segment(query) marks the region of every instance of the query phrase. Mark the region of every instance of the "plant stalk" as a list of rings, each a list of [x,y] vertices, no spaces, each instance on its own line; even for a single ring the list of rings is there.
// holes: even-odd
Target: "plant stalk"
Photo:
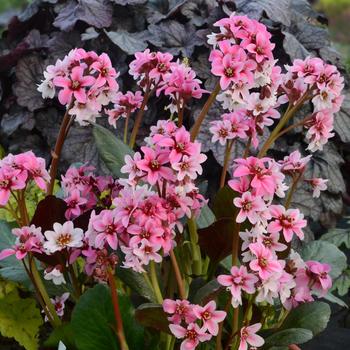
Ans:
[[[220,84],[218,81],[212,93],[209,96],[201,111],[196,120],[191,130],[191,141],[195,140],[199,132],[201,125],[211,106],[215,100],[216,96],[217,96],[221,89]]]
[[[50,169],[50,182],[47,191],[47,195],[52,195],[56,178],[59,161],[61,154],[62,149],[71,124],[70,122],[71,118],[69,114],[69,110],[73,107],[74,99],[73,99],[67,109],[64,116],[56,141],[55,147],[52,153],[52,161]]]
[[[225,153],[224,160],[223,168],[221,173],[220,184],[220,188],[223,188],[225,184],[226,176],[229,164],[231,153],[232,148],[234,141],[235,140],[228,140],[226,143]]]
[[[170,257],[173,267],[177,283],[180,296],[182,300],[185,300],[186,298],[186,293],[183,281],[179,267],[177,261],[175,254],[173,250],[171,250],[170,253]]]
[[[114,312],[116,323],[116,332],[121,350],[129,350],[129,348],[125,337],[122,318],[121,316],[118,298],[118,295],[115,280],[114,275],[111,269],[109,269],[108,272],[108,279],[111,292],[111,295],[113,304]]]
[[[156,269],[155,263],[154,261],[150,261],[150,278],[153,288],[156,298],[158,303],[161,304],[163,303],[163,299],[161,291],[159,286]]]

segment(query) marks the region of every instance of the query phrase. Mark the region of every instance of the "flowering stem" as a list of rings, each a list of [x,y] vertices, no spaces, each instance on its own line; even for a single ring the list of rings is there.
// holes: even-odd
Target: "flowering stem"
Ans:
[[[239,243],[239,239],[240,223],[237,223],[236,220],[238,214],[238,210],[236,210],[236,212],[234,216],[234,225],[233,232],[232,251],[232,266],[234,266],[238,264],[238,257]]]
[[[61,325],[61,321],[57,314],[53,304],[50,299],[42,280],[38,271],[35,263],[35,259],[33,257],[29,257],[30,271],[32,278],[40,296],[45,304],[44,311],[48,316],[49,320],[51,320],[52,325],[55,329]]]
[[[303,172],[302,172],[294,179],[293,180],[292,186],[291,186],[287,195],[286,201],[284,206],[285,206],[286,209],[288,209],[291,203],[293,195],[297,188],[297,185],[303,174]]]
[[[238,333],[239,329],[238,325],[239,321],[239,307],[235,307],[233,313],[233,318],[232,333],[233,335],[237,335],[233,341],[232,344],[231,349],[234,350],[238,348],[239,340]]]
[[[302,106],[307,99],[309,99],[310,95],[310,91],[306,91],[305,93],[293,107],[292,108],[290,104],[287,109],[287,110],[274,129],[271,133],[269,137],[264,144],[260,151],[258,155],[259,158],[264,157],[267,151],[276,140],[279,134],[284,126],[294,115]]]
[[[129,350],[128,344],[127,344],[125,336],[123,327],[123,323],[120,311],[118,299],[118,295],[114,275],[111,269],[108,269],[108,279],[111,292],[112,302],[113,302],[114,312],[116,323],[116,332],[121,350]]]
[[[224,320],[219,323],[219,329],[218,334],[216,340],[216,345],[215,350],[222,350],[222,334],[223,330]],[[231,304],[231,297],[229,296],[225,306],[225,311],[227,315]]]
[[[217,96],[221,89],[220,84],[218,81],[212,93],[209,96],[201,111],[196,120],[191,130],[191,141],[195,140],[199,132],[201,125],[211,106],[215,100],[216,96]]]
[[[140,108],[136,116],[135,122],[130,138],[129,145],[133,150],[135,143],[139,128],[140,128],[145,109],[152,91],[150,91],[151,86],[151,82],[148,80],[146,87],[146,89],[142,103]]]
[[[127,116],[125,121],[124,132],[124,136],[123,140],[125,144],[127,144],[127,140],[128,126],[129,116]]]
[[[170,256],[174,271],[178,286],[180,296],[182,300],[185,300],[186,298],[186,292],[184,286],[183,281],[179,267],[177,262],[176,257],[173,250],[170,251]]]
[[[56,177],[58,166],[59,161],[64,142],[69,130],[71,123],[70,124],[71,117],[69,114],[70,109],[72,108],[74,103],[74,99],[73,98],[65,113],[57,138],[54,150],[52,152],[52,161],[50,169],[50,182],[47,191],[47,195],[52,195],[53,193],[54,185]]]
[[[196,276],[201,275],[202,271],[202,262],[200,248],[198,244],[198,238],[197,227],[195,219],[193,215],[188,220],[188,227],[190,238],[192,255],[193,259],[193,265],[192,263],[193,271],[192,271]]]
[[[220,188],[223,188],[225,184],[226,176],[229,164],[231,153],[232,148],[234,141],[235,140],[228,140],[226,143],[225,155],[224,160],[223,168],[221,173],[220,184]]]
[[[282,130],[276,137],[276,139],[277,139],[286,133],[295,128],[299,126],[302,126],[307,122],[313,118],[313,116],[312,115],[305,118],[299,122],[293,124]]]
[[[154,292],[158,303],[161,304],[163,303],[163,299],[161,291],[159,286],[156,269],[154,261],[150,261],[150,277]]]

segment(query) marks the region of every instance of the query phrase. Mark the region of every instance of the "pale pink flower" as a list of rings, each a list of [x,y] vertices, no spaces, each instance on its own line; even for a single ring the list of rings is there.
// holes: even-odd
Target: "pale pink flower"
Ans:
[[[219,330],[218,324],[224,320],[226,316],[226,311],[216,311],[216,303],[212,300],[203,307],[199,305],[194,305],[193,311],[197,318],[203,321],[202,325],[201,330],[208,331],[211,335],[216,336],[218,333],[218,328]]]
[[[292,239],[294,233],[301,239],[305,238],[302,229],[307,226],[307,222],[304,218],[303,214],[297,209],[290,209],[286,210],[282,205],[271,205],[269,208],[271,216],[274,220],[269,223],[267,228],[268,232],[273,233],[282,231],[285,239],[289,243]]]
[[[129,180],[133,180],[136,178],[142,177],[143,173],[143,171],[139,168],[137,164],[142,158],[140,153],[136,152],[132,158],[130,155],[125,155],[124,162],[125,160],[125,165],[121,168],[121,172],[124,173],[129,174]]]
[[[247,268],[243,266],[238,267],[233,265],[230,271],[232,275],[219,275],[217,279],[220,284],[224,286],[228,287],[232,295],[232,303],[233,307],[237,307],[237,306],[242,304],[242,299],[241,295],[243,291],[249,294],[253,294],[256,290],[255,283],[258,282],[258,278],[254,274],[248,273]]]
[[[261,279],[266,279],[270,277],[273,273],[282,271],[281,264],[274,257],[271,251],[264,246],[260,243],[253,243],[249,245],[249,250],[253,253],[256,258],[250,262],[249,267],[254,271],[258,272]]]
[[[204,162],[207,158],[207,156],[201,153],[191,156],[184,155],[181,160],[180,162],[172,164],[172,168],[176,171],[176,175],[178,180],[181,181],[187,176],[191,179],[193,180],[197,178],[197,176],[202,174],[202,167],[200,164]]]
[[[240,223],[244,222],[247,218],[253,225],[259,221],[259,212],[266,210],[266,206],[264,202],[261,197],[254,196],[249,192],[244,192],[241,197],[236,197],[233,202],[236,207],[240,209],[236,219],[237,222]]]
[[[195,321],[196,317],[193,311],[193,305],[190,304],[188,300],[178,300],[164,299],[163,304],[163,309],[164,311],[172,316],[168,317],[169,322],[173,323],[174,324],[181,324],[182,321],[185,321],[187,323],[191,323]]]
[[[257,323],[250,326],[245,327],[241,328],[240,333],[240,342],[239,349],[237,350],[246,350],[248,349],[248,345],[252,347],[261,347],[264,343],[264,339],[260,336],[256,334],[261,328],[261,323]]]
[[[196,348],[200,342],[204,342],[211,339],[212,335],[207,333],[196,324],[195,323],[191,323],[185,328],[179,325],[173,324],[169,325],[170,330],[175,337],[180,339],[184,339],[180,346],[180,350],[192,350]]]
[[[323,191],[327,190],[327,185],[328,179],[317,178],[314,178],[310,179],[306,179],[305,181],[309,183],[312,187],[313,191],[313,196],[314,198],[318,198],[320,196],[320,192]]]

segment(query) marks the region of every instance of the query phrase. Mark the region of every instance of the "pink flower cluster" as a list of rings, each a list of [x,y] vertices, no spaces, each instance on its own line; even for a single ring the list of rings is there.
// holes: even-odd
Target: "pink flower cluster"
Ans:
[[[64,199],[67,205],[66,217],[68,220],[73,219],[90,210],[97,205],[109,208],[112,204],[113,198],[117,196],[122,186],[110,176],[96,176],[93,171],[95,170],[94,167],[84,165],[77,167],[72,166],[68,169],[65,175],[62,175],[61,184],[64,195]]]
[[[46,185],[50,179],[49,175],[45,167],[45,161],[43,158],[37,157],[31,151],[15,155],[10,154],[1,160],[0,161],[0,206],[5,206],[8,202],[12,192],[17,191],[24,190],[30,181],[34,181],[41,190],[46,190]]]
[[[229,186],[239,194],[234,200],[234,204],[237,209],[236,222],[241,223],[248,221],[253,227],[239,234],[243,242],[241,248],[243,265],[239,267],[233,266],[230,275],[222,275],[218,276],[218,282],[229,289],[232,295],[232,304],[234,308],[242,304],[242,297],[243,293],[256,295],[255,302],[263,302],[274,303],[274,299],[279,298],[286,308],[296,307],[299,303],[313,301],[312,292],[326,293],[332,285],[329,275],[330,267],[326,264],[310,261],[305,263],[297,253],[292,252],[287,260],[281,260],[277,257],[279,253],[288,249],[286,243],[290,242],[295,234],[300,240],[304,238],[303,228],[308,224],[298,209],[288,209],[279,204],[272,204],[275,197],[283,198],[288,187],[284,182],[286,174],[290,176],[295,180],[300,177],[303,173],[310,156],[302,158],[299,152],[296,151],[279,162],[267,157],[261,159],[251,156],[245,159],[236,159],[233,173],[234,179],[229,181]],[[279,240],[282,235],[284,240]]]
[[[129,118],[130,114],[134,112],[141,107],[143,99],[142,92],[137,90],[134,94],[133,92],[129,91],[124,94],[120,92],[117,93],[113,100],[114,105],[114,109],[105,109],[105,111],[108,116],[108,120],[109,124],[116,128],[116,123],[119,118]]]
[[[313,152],[317,150],[322,150],[323,147],[333,135],[333,125],[334,113],[339,111],[343,98],[341,94],[344,84],[344,80],[335,66],[326,63],[319,58],[311,58],[309,57],[304,60],[296,59],[291,66],[286,66],[287,72],[284,78],[283,89],[286,94],[280,98],[295,104],[306,95],[311,99],[314,109],[310,119],[306,124],[307,131],[306,138],[309,144],[307,149]]]
[[[177,227],[182,232],[181,219],[185,216],[197,215],[202,207],[206,202],[195,186],[193,181],[202,170],[201,163],[205,160],[205,156],[200,153],[200,144],[196,142],[191,142],[189,133],[183,127],[178,129],[173,122],[161,121],[157,126],[152,128],[151,135],[148,139],[148,146],[141,147],[143,156],[139,153],[135,153],[134,157],[125,156],[126,165],[120,170],[129,175],[129,180],[119,180],[123,187],[113,201],[114,208],[104,210],[98,213],[93,212],[90,219],[89,228],[86,234],[87,245],[91,248],[88,253],[90,263],[92,259],[92,250],[97,254],[98,250],[109,247],[115,250],[119,245],[125,255],[124,266],[139,272],[144,271],[144,266],[148,265],[150,261],[160,262],[175,245],[175,231]],[[156,188],[156,192],[148,187],[144,182]]]
[[[170,315],[168,319],[170,323],[169,327],[171,332],[176,338],[183,339],[180,349],[183,350],[189,350],[194,349],[198,346],[200,342],[204,342],[209,340],[218,334],[219,327],[219,323],[225,319],[226,315],[226,311],[217,311],[215,301],[210,301],[204,306],[190,304],[190,302],[186,300],[177,300],[165,299],[163,303],[163,308],[164,312]]]
[[[158,97],[162,91],[165,95],[170,97],[171,101],[169,107],[171,112],[178,111],[179,108],[183,108],[188,100],[192,98],[200,99],[203,93],[208,92],[200,87],[201,81],[197,79],[194,71],[185,64],[178,61],[173,61],[173,57],[170,53],[152,52],[148,49],[143,52],[136,52],[135,59],[130,64],[129,72],[138,83],[139,86],[145,90],[150,89],[155,89]]]
[[[60,103],[68,108],[70,107],[69,114],[75,117],[76,121],[81,125],[85,125],[90,122],[94,122],[101,112],[104,106],[106,106],[115,99],[119,88],[118,84],[116,80],[119,74],[112,66],[109,56],[105,53],[98,55],[93,51],[86,52],[83,48],[71,50],[62,60],[58,59],[55,65],[49,65],[44,73],[44,79],[37,89],[42,93],[43,98],[54,98],[56,89],[59,88],[58,98]]]

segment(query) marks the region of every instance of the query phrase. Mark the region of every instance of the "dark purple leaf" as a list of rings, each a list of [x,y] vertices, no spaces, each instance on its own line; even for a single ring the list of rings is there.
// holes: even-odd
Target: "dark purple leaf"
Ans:
[[[117,31],[105,31],[106,34],[112,42],[125,52],[130,55],[132,55],[139,51],[142,51],[146,49],[147,45],[146,41],[144,40],[145,36],[143,32],[131,33],[124,30],[119,30]]]
[[[215,0],[193,0],[191,1],[185,2],[185,4],[181,6],[181,13],[196,26],[201,26],[212,21],[210,17],[216,7],[218,7],[218,2]]]
[[[43,232],[53,229],[53,224],[57,222],[62,224],[66,222],[65,213],[67,206],[63,200],[51,195],[39,202],[39,203],[32,219],[30,223],[38,227],[41,227]]]
[[[190,24],[183,25],[177,21],[169,20],[165,21],[158,25],[150,25],[148,28],[152,35],[149,40],[149,41],[155,45],[162,43],[160,50],[169,52],[174,55],[179,55],[181,52],[183,56],[190,57],[192,54],[195,46],[199,46],[203,44],[200,38],[196,35],[196,31],[194,26]]]
[[[17,102],[20,106],[27,107],[31,112],[44,106],[44,101],[41,95],[37,90],[37,85],[43,77],[43,72],[46,67],[44,63],[39,57],[34,55],[30,55],[23,58],[19,61],[16,67],[16,82],[13,87],[14,93],[17,98]]]
[[[198,232],[199,241],[198,242],[201,249],[210,259],[212,263],[218,263],[231,253],[232,249],[233,231],[234,223],[234,219],[224,218],[218,220],[208,227],[207,228],[199,229]]]

